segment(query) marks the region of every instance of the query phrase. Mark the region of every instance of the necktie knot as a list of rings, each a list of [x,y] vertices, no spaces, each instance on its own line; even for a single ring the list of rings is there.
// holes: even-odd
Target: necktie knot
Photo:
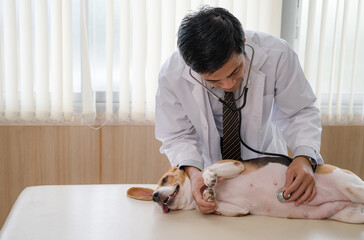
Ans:
[[[225,95],[224,100],[230,107],[235,108],[236,108],[236,106],[234,94],[233,92],[226,92],[225,90]],[[226,107],[225,105],[224,107]]]
[[[231,100],[229,101],[234,100],[234,96],[233,92],[229,92],[225,91],[225,95],[224,99],[228,101]]]

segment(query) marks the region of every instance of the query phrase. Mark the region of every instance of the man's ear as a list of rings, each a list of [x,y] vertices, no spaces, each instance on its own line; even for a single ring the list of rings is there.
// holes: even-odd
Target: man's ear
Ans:
[[[127,192],[127,196],[131,198],[138,199],[136,200],[152,201],[152,196],[154,191],[153,189],[145,188],[135,187],[131,187],[133,188],[129,188]]]

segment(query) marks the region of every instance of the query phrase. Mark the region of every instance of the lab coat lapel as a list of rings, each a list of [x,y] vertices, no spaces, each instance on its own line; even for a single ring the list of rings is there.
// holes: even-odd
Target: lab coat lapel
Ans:
[[[247,99],[247,103],[245,107],[242,112],[242,124],[241,135],[245,143],[252,147],[256,149],[260,149],[262,144],[262,140],[260,134],[262,118],[263,98],[265,75],[258,71],[252,69],[251,75],[252,83],[249,89]],[[258,155],[243,147],[243,159],[249,159],[258,157]]]
[[[247,103],[245,107],[242,111],[242,124],[241,135],[245,143],[247,143],[249,146],[259,150],[262,148],[262,141],[261,130],[263,106],[264,93],[265,83],[265,74],[259,70],[266,60],[267,56],[260,48],[252,43],[249,43],[255,48],[255,54],[252,66],[250,77],[251,81],[248,93],[247,99]],[[258,157],[259,155],[243,147],[243,159],[249,159]],[[251,52],[249,48],[247,48],[248,56],[251,56]]]
[[[220,142],[220,138],[217,130],[212,111],[207,91],[199,84],[189,75],[189,68],[186,68],[184,75],[187,80],[194,84],[194,88],[193,89],[192,94],[196,101],[199,107],[200,116],[201,130],[203,137],[203,141],[207,149],[206,156],[209,159],[206,159],[208,165],[210,165],[214,162],[221,159]],[[197,74],[193,72],[195,77],[197,77]]]
[[[191,77],[189,73],[189,69],[190,68],[186,67],[183,74],[184,78],[190,82],[194,85],[192,92],[192,94],[196,101],[199,106],[200,110],[200,111],[205,118],[205,122],[208,115],[210,109],[211,112],[211,110],[208,98],[206,90]],[[198,75],[193,70],[192,73],[197,79],[199,79]]]

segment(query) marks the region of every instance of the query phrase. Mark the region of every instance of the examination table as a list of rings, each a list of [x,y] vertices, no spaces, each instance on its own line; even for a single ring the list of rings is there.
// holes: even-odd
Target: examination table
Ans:
[[[113,239],[124,240],[128,239],[139,240],[157,239],[155,240],[200,239],[210,240],[215,239],[227,240],[238,239],[279,239],[315,239],[319,240],[332,239],[364,239],[364,224],[349,224],[328,220],[308,220],[284,219],[260,216],[228,217],[202,214],[197,211],[172,211],[165,215],[157,209],[152,202],[134,200],[127,197],[126,192],[129,187],[138,186],[153,188],[157,185],[60,185],[58,186],[44,186],[28,187],[20,194],[11,211],[0,233],[0,240],[12,240],[21,239],[44,240],[69,239],[82,240],[104,239],[109,240]]]

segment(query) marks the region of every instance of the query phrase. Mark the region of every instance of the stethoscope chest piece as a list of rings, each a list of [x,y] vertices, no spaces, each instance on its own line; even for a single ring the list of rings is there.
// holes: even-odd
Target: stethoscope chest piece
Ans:
[[[291,196],[289,194],[288,198],[285,198],[284,195],[285,191],[281,192],[281,189],[283,188],[279,188],[276,194],[277,198],[280,202],[284,203],[288,200],[289,200]]]

